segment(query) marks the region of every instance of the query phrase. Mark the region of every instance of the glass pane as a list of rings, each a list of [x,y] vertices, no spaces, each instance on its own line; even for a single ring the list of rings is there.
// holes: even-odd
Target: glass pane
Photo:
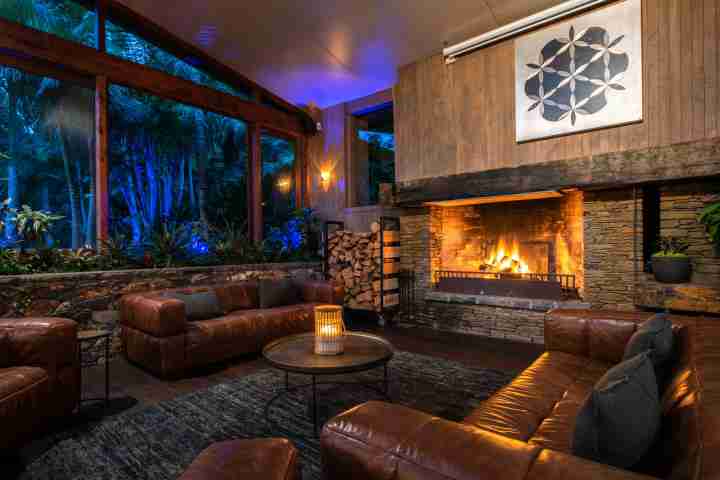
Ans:
[[[249,100],[248,92],[239,90],[213,78],[209,75],[185,61],[180,59],[172,54],[117,25],[107,21],[107,51],[111,54],[132,62],[144,65],[204,86]]]
[[[86,245],[93,245],[95,240],[94,155],[94,92],[65,82],[29,74],[19,70],[0,66],[0,200],[11,199],[11,207],[19,209],[25,206],[63,217],[52,224],[49,234],[35,241],[26,241],[20,246],[27,247],[45,245],[76,249]],[[4,218],[0,246],[15,246],[20,238],[16,228],[17,222],[11,213]]]
[[[66,39],[76,41],[92,47],[96,46],[96,17],[95,12],[87,9],[72,0],[0,0],[0,17],[49,33],[54,34]]]
[[[240,121],[122,87],[113,85],[110,89],[109,113],[110,117],[110,150],[111,232],[125,234],[136,245],[146,244],[161,225],[169,225],[192,236],[191,254],[207,252],[207,235],[226,230],[232,225],[236,231],[247,232],[247,197],[248,153],[246,124]]]
[[[261,138],[262,156],[262,183],[264,232],[266,238],[272,237],[272,230],[284,227],[296,209],[295,160],[295,146],[293,142],[263,134]]]
[[[393,184],[395,181],[395,139],[394,134],[381,132],[360,130],[358,133],[359,138],[368,144],[368,160],[367,164],[368,186],[368,205],[376,205],[379,201],[379,190],[380,184],[386,183]]]

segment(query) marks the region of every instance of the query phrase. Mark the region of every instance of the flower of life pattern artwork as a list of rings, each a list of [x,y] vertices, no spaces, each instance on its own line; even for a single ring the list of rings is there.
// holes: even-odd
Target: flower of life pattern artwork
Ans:
[[[516,137],[518,142],[550,137],[640,121],[643,117],[642,64],[642,39],[641,0],[626,0],[525,36],[516,40]]]

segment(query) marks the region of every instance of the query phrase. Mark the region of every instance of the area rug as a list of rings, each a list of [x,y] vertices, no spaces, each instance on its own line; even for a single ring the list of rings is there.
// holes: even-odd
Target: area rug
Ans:
[[[31,462],[19,478],[57,480],[74,479],[135,480],[140,479],[175,480],[200,452],[213,442],[235,439],[263,437],[286,437],[291,439],[301,452],[304,479],[320,480],[320,453],[318,440],[311,437],[312,425],[308,412],[306,390],[300,389],[274,403],[269,413],[274,422],[266,422],[264,408],[267,402],[284,387],[283,373],[268,369],[260,372],[136,411],[121,414],[110,419],[58,435],[50,448]],[[390,391],[393,402],[411,407],[449,420],[460,420],[482,401],[512,379],[513,374],[494,370],[467,368],[458,363],[399,351],[390,364],[391,386]],[[381,398],[370,390],[354,387],[323,387],[321,417],[327,418],[366,401]],[[353,376],[352,380],[368,382],[380,380],[383,372],[379,370]],[[291,384],[307,382],[302,376],[291,376]]]

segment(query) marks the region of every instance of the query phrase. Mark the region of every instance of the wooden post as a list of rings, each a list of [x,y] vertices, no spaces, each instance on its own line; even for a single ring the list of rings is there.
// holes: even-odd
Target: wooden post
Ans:
[[[262,197],[262,169],[261,128],[256,124],[248,124],[248,131],[249,160],[248,199],[249,236],[254,242],[259,243],[263,241],[263,220]]]
[[[109,177],[108,144],[109,140],[108,123],[108,82],[107,77],[99,76],[96,78],[95,95],[95,154],[96,216],[96,233],[98,246],[104,240],[108,240],[109,228]]]
[[[293,143],[294,147],[295,165],[294,177],[295,187],[295,204],[296,208],[302,208],[306,206],[305,201],[305,197],[306,191],[304,177],[306,155],[305,157],[305,145],[306,144],[304,136],[298,136]]]

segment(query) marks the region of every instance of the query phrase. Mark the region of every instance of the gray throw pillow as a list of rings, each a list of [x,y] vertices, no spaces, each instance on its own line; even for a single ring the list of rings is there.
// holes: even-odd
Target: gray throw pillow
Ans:
[[[219,299],[214,291],[210,290],[209,291],[195,292],[191,293],[169,292],[164,295],[167,297],[183,301],[185,305],[186,317],[188,321],[198,321],[221,317],[223,314],[223,310],[220,305]]]
[[[655,316],[641,324],[636,332],[631,337],[625,349],[623,360],[626,360],[646,351],[650,351],[650,359],[656,367],[660,367],[672,357],[674,339],[672,323],[667,314],[663,313]]]
[[[573,454],[597,462],[622,468],[629,468],[636,464],[651,447],[660,427],[661,415],[658,391],[653,365],[648,351],[612,367],[597,383],[578,413],[573,439]]]
[[[265,309],[284,306],[300,304],[300,293],[295,283],[291,280],[273,280],[267,279],[265,280],[260,280],[259,287],[259,292],[260,308]]]

